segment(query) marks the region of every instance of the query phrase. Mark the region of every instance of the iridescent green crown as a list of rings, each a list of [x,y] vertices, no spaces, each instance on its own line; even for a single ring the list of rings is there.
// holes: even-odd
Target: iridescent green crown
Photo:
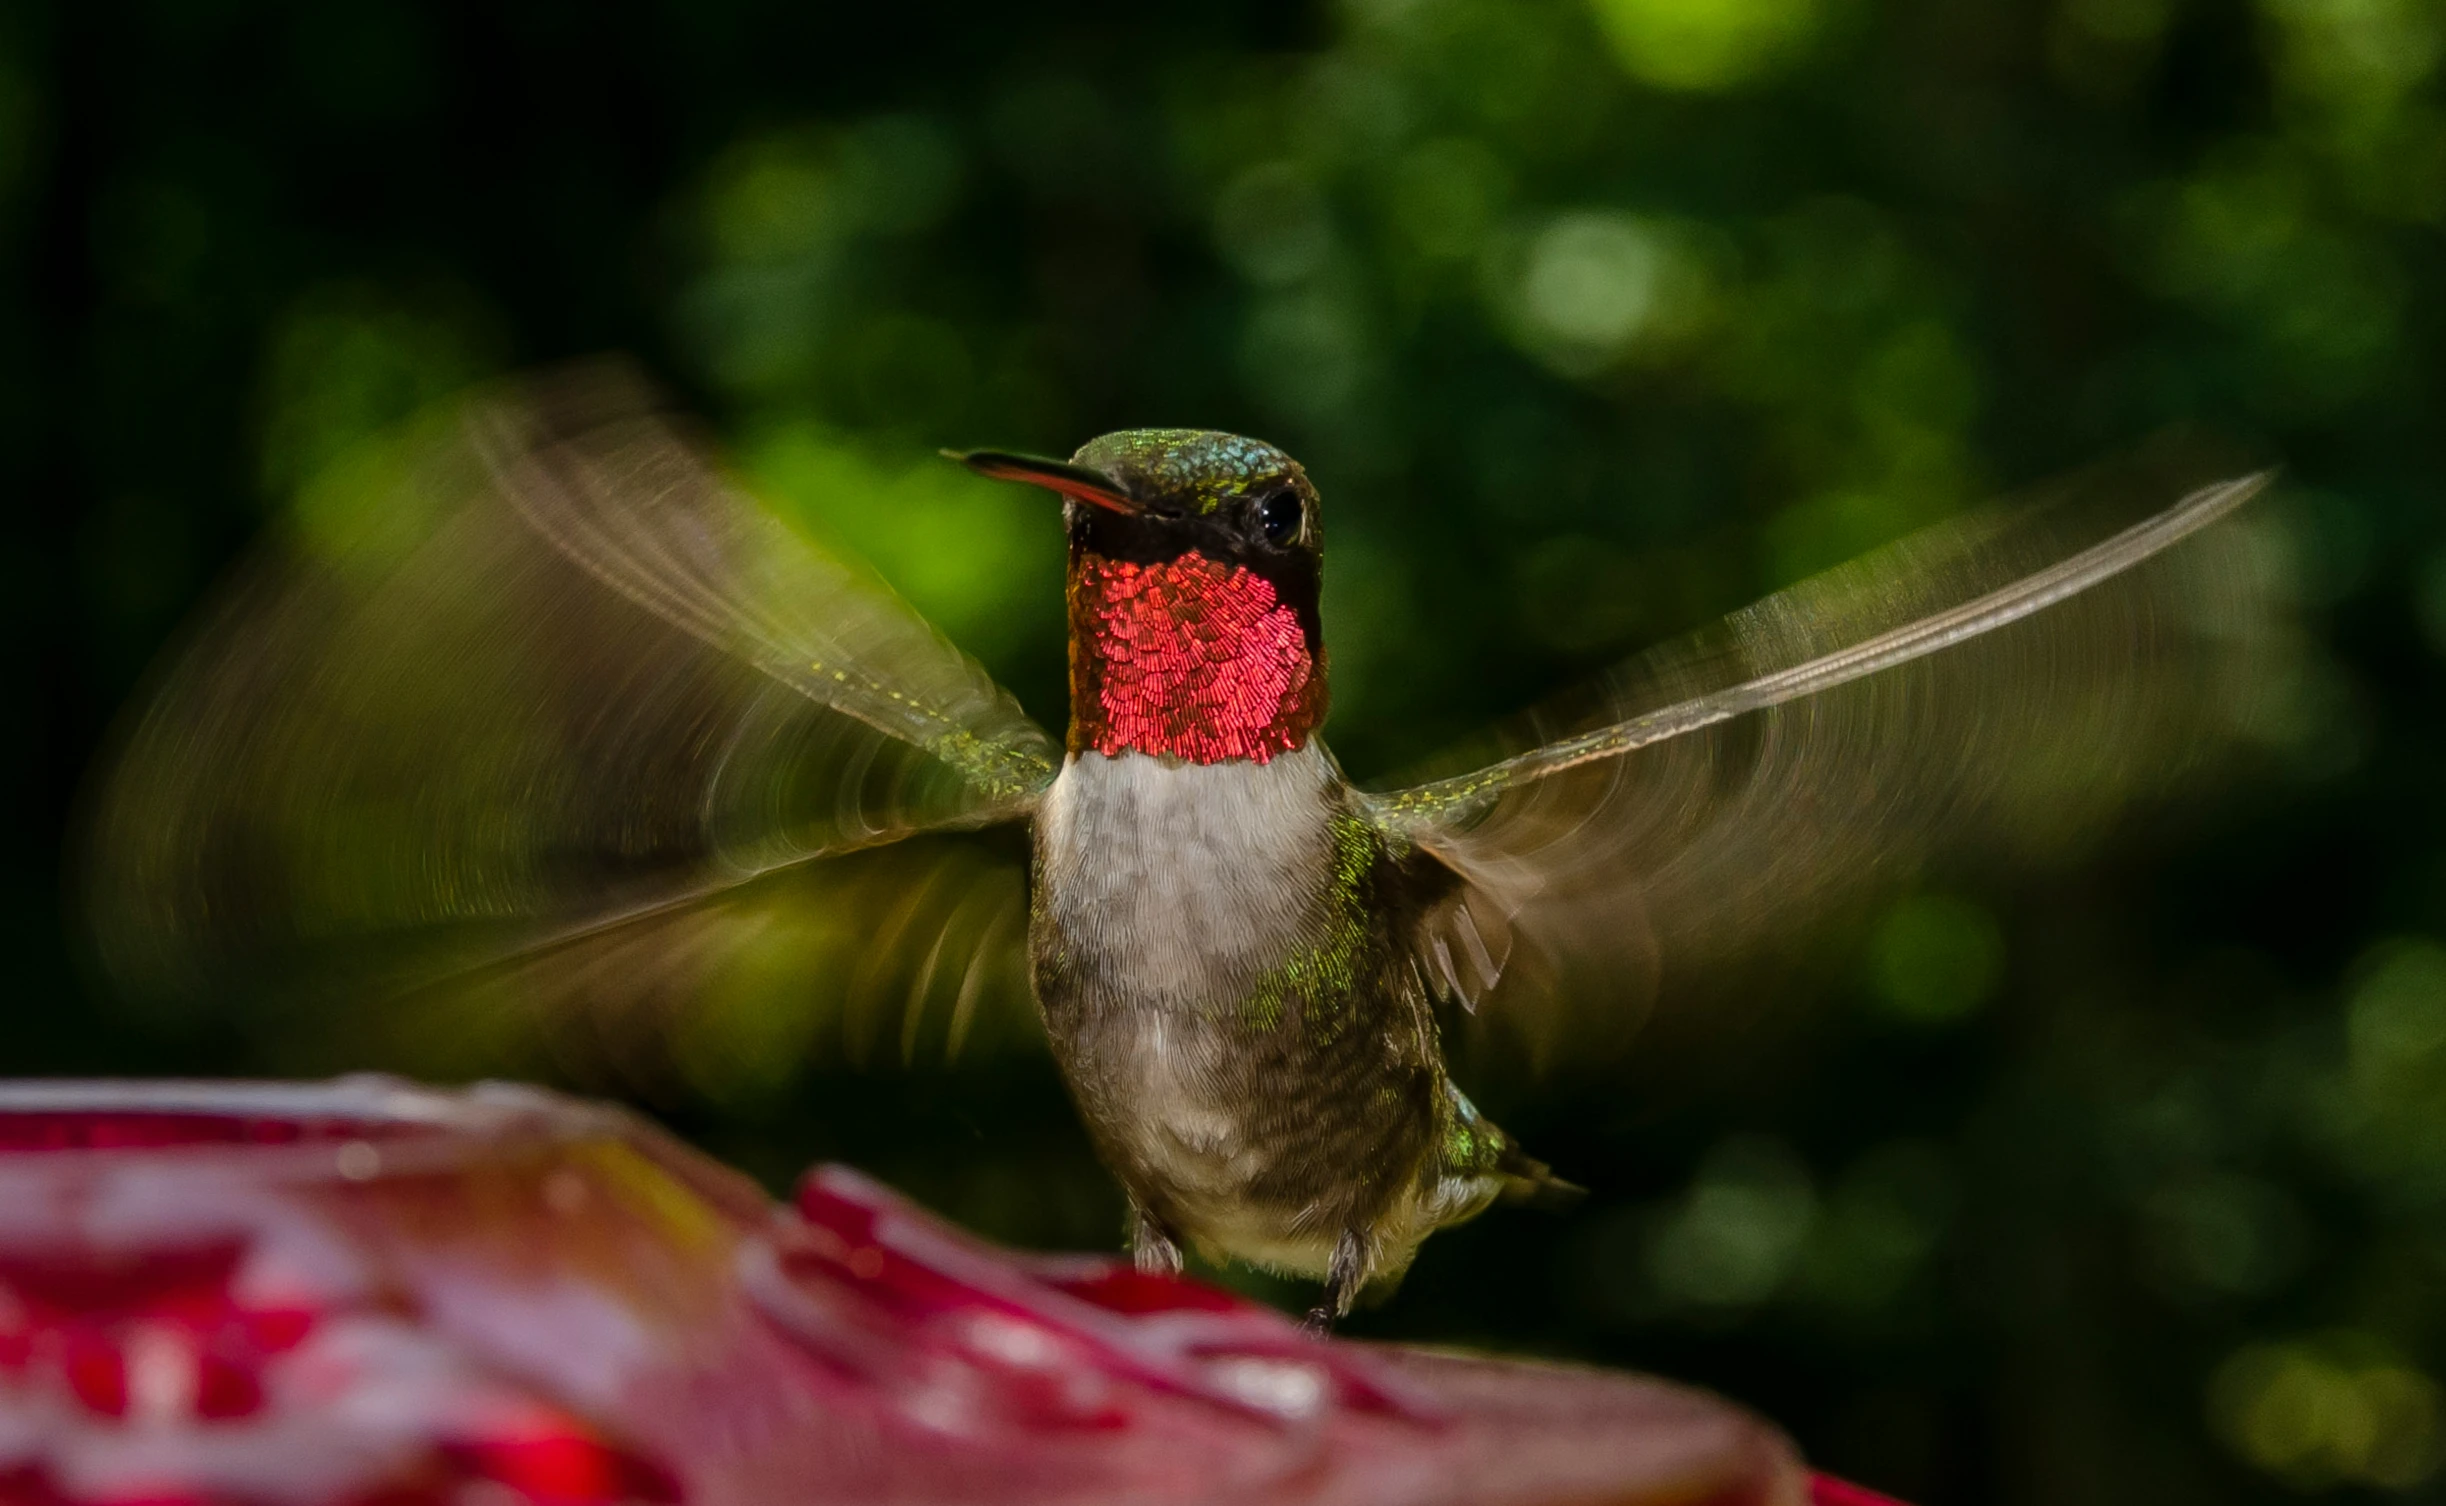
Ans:
[[[1295,460],[1270,444],[1233,434],[1189,429],[1145,429],[1116,432],[1093,439],[1078,450],[1072,462],[1108,474],[1135,498],[1175,500],[1200,514],[1212,513],[1225,499],[1301,472]]]

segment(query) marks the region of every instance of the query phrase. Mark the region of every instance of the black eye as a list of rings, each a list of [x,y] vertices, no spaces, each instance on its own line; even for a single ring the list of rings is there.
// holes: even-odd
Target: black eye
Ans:
[[[1269,497],[1259,506],[1258,523],[1268,542],[1279,547],[1288,545],[1300,536],[1304,520],[1304,501],[1296,492],[1282,491]]]

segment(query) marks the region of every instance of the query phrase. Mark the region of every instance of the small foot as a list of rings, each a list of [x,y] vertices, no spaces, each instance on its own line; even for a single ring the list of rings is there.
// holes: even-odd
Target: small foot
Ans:
[[[1183,1258],[1177,1239],[1151,1214],[1133,1202],[1131,1212],[1130,1247],[1136,1269],[1143,1273],[1158,1275],[1178,1275],[1182,1268]]]
[[[1318,1336],[1328,1335],[1337,1321],[1348,1314],[1366,1278],[1370,1261],[1366,1245],[1357,1231],[1346,1230],[1336,1243],[1318,1305],[1311,1310],[1302,1324],[1308,1331]]]

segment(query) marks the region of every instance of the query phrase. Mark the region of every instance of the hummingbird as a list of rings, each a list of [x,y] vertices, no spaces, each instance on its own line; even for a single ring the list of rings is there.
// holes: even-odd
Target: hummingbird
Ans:
[[[1426,1237],[1505,1200],[1560,1207],[1579,1192],[1477,1110],[1448,1067],[1447,1026],[1483,1015],[1546,1021],[1566,1043],[1846,896],[1893,887],[1942,846],[2089,823],[2235,732],[2248,699],[2267,585],[2226,518],[2267,483],[2263,473],[2193,484],[2143,466],[2055,506],[1956,518],[1627,664],[1480,760],[1428,780],[1364,789],[1326,747],[1325,502],[1305,468],[1275,445],[1218,431],[1143,428],[1091,439],[1066,460],[982,450],[952,456],[974,472],[1056,495],[1067,542],[1068,732],[1057,741],[863,566],[780,521],[626,368],[592,366],[492,388],[427,421],[360,471],[354,521],[305,518],[271,541],[159,675],[98,789],[83,884],[103,962],[131,993],[174,994],[316,977],[428,978],[490,972],[594,1022],[683,1020],[800,955],[804,996],[892,995],[914,1023],[947,994],[955,1045],[997,969],[1018,970],[1093,1148],[1127,1195],[1130,1247],[1142,1269],[1178,1271],[1185,1250],[1320,1282],[1319,1329],[1398,1281]]]

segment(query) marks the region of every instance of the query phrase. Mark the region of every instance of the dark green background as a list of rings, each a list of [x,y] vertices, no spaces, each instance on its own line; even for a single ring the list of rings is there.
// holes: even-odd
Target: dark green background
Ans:
[[[2272,509],[2316,644],[2248,769],[2179,811],[2138,818],[2069,871],[1927,884],[1797,982],[1827,1007],[1660,1093],[1652,1082],[1495,1106],[1597,1197],[1565,1220],[1503,1212],[1430,1244],[1402,1295],[1356,1328],[1648,1367],[1718,1386],[1780,1418],[1824,1464],[1926,1502],[2225,1503],[2324,1492],[2446,1497],[2446,948],[2446,763],[2437,752],[2445,623],[2446,7],[2417,0],[1364,0],[1336,5],[566,3],[88,1],[9,8],[0,38],[0,472],[17,538],[0,560],[10,800],[0,1066],[11,1072],[326,1070],[228,1024],[115,1016],[88,975],[59,881],[79,776],[147,662],[251,533],[353,440],[481,374],[610,347],[638,352],[723,427],[749,471],[853,541],[1059,725],[1059,543],[1049,507],[975,487],[928,458],[942,443],[1064,450],[1100,429],[1162,422],[1249,429],[1302,454],[1329,497],[1337,749],[1357,773],[1390,769],[1596,665],[1989,492],[2078,463],[2175,419],[2205,419],[2285,457],[2292,488]],[[658,1105],[690,1134],[778,1183],[816,1154],[848,1156],[1006,1238],[1105,1245],[1118,1214],[1042,1062],[1021,1053],[915,1072],[770,1062]]]

